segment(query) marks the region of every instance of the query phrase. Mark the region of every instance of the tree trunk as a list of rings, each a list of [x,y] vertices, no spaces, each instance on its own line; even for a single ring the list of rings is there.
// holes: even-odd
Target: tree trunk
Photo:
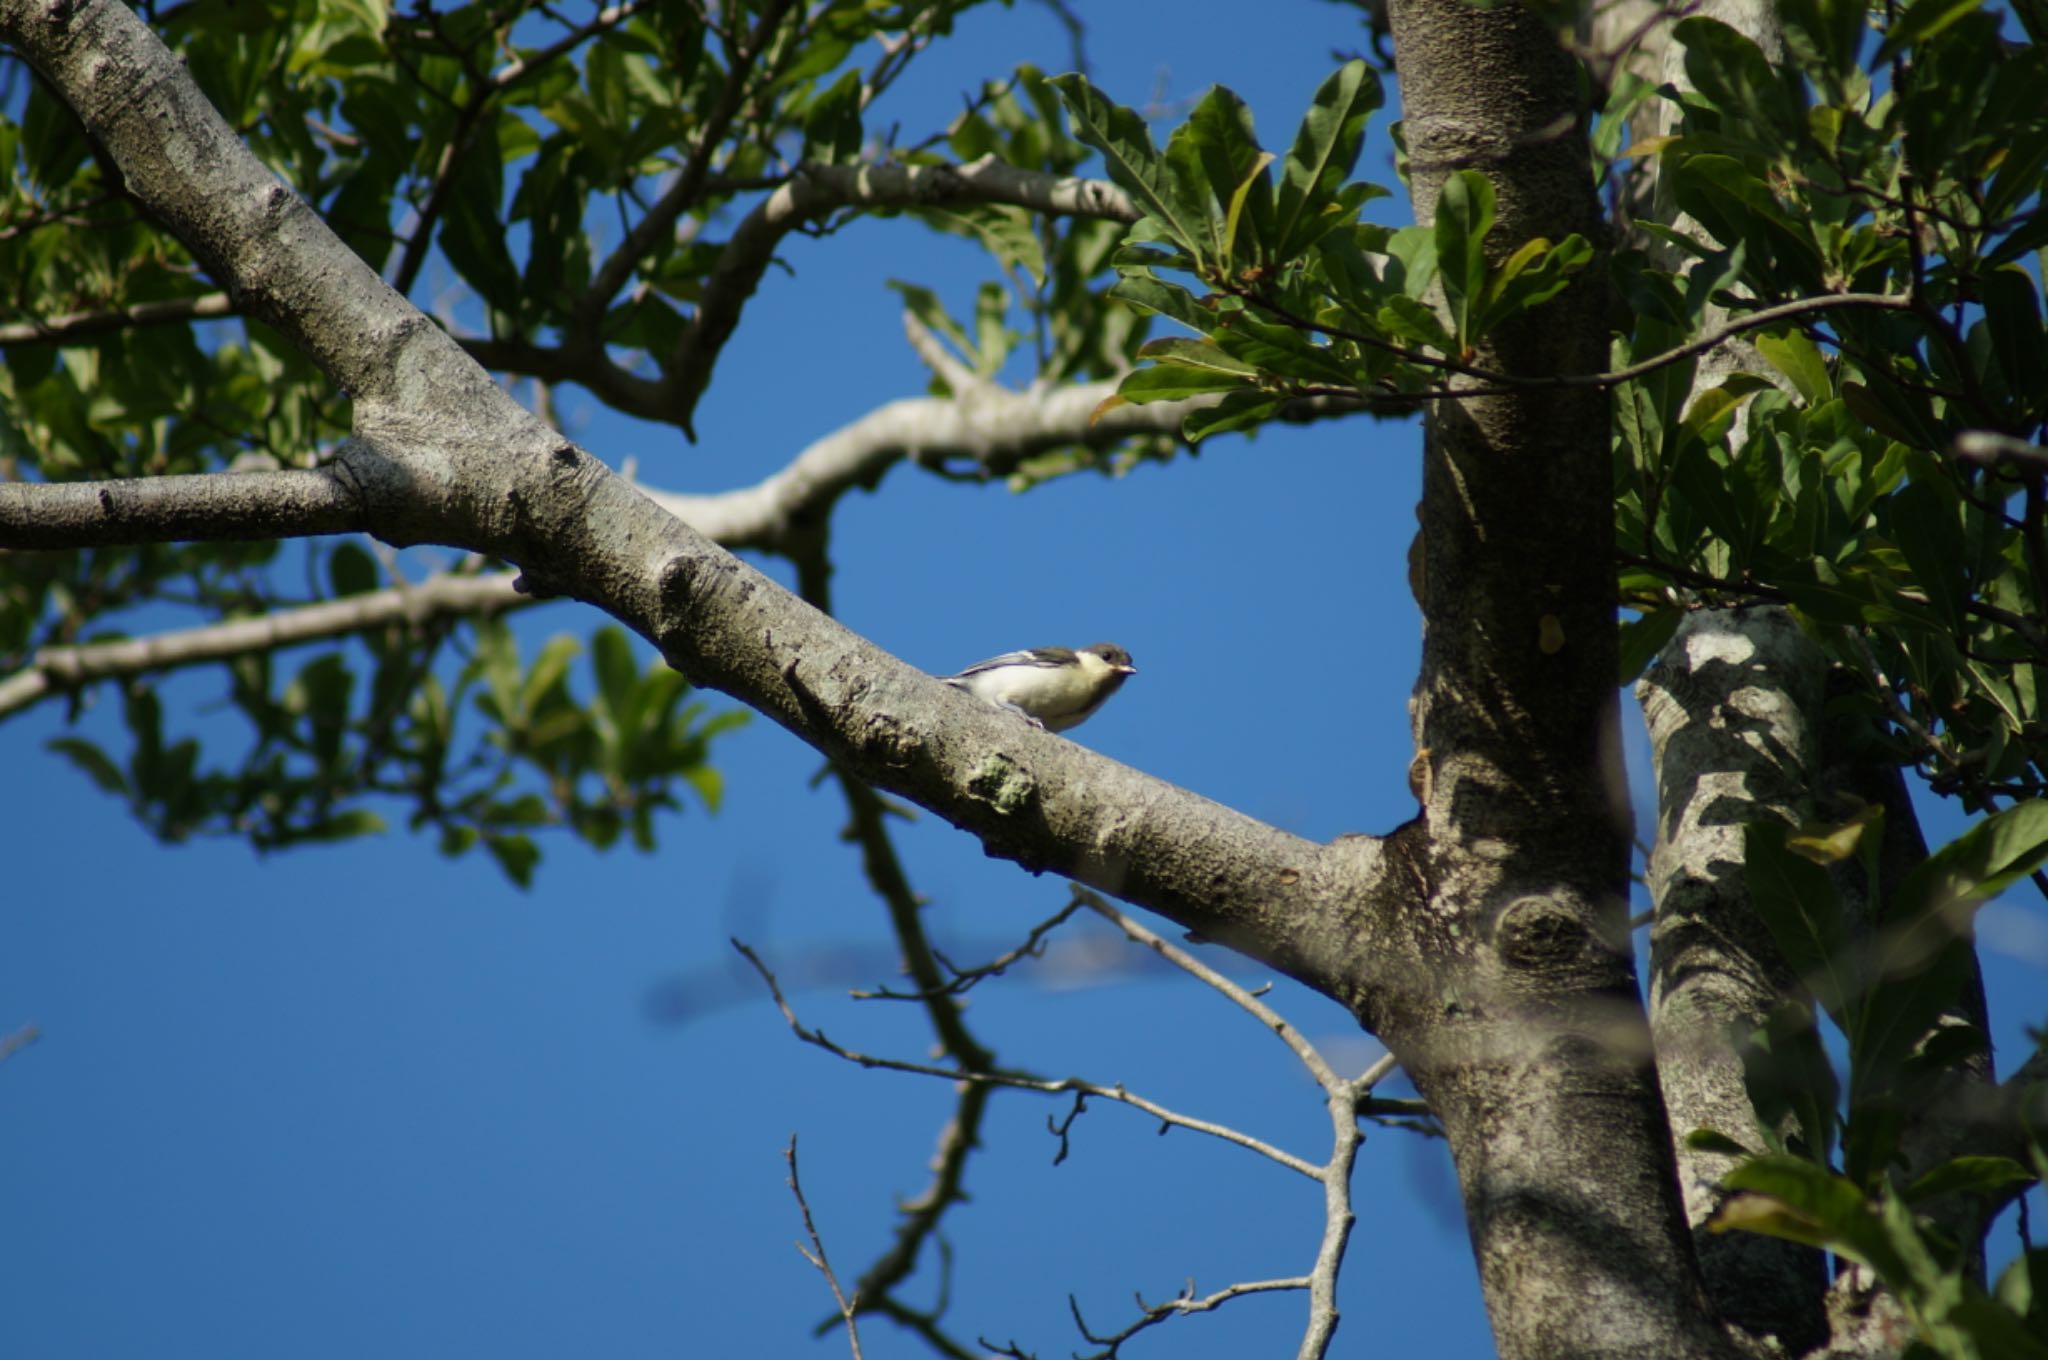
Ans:
[[[1459,1173],[1480,1276],[1503,1357],[1706,1356],[1734,1353],[1705,1300],[1684,1218],[1625,925],[1629,830],[1619,767],[1608,396],[1580,388],[1438,403],[1427,429],[1420,586],[1427,631],[1414,709],[1429,846],[1427,902],[1404,922],[1426,985],[1387,994],[1373,1022],[1443,1120]],[[1493,261],[1532,236],[1601,238],[1573,61],[1534,15],[1516,6],[1483,9],[1449,0],[1407,0],[1391,5],[1416,220],[1431,225],[1446,178],[1476,168],[1495,186],[1499,224],[1486,246]],[[1531,317],[1487,339],[1475,362],[1520,376],[1599,371],[1607,355],[1603,289],[1583,280]]]

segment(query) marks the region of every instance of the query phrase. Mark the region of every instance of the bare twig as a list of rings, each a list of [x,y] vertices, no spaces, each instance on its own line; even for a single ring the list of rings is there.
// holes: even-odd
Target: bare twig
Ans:
[[[1397,1068],[1390,1054],[1382,1057],[1356,1078],[1341,1078],[1308,1040],[1255,993],[1225,977],[1086,889],[1075,886],[1068,909],[1034,929],[1031,941],[1004,957],[1013,961],[1077,907],[1084,906],[1105,918],[1131,939],[1225,995],[1283,1041],[1321,1085],[1332,1130],[1330,1161],[1320,1167],[1229,1127],[1179,1114],[1124,1089],[1076,1079],[1047,1079],[1007,1069],[939,1065],[879,1057],[842,1046],[799,1021],[774,975],[748,946],[736,940],[732,943],[761,975],[796,1037],[861,1066],[928,1075],[959,1083],[965,1092],[1010,1088],[1074,1096],[1066,1115],[1048,1118],[1048,1128],[1059,1141],[1056,1163],[1066,1157],[1071,1129],[1091,1097],[1113,1100],[1151,1114],[1166,1126],[1187,1128],[1242,1146],[1317,1181],[1324,1188],[1324,1228],[1311,1271],[1299,1277],[1237,1284],[1198,1299],[1191,1285],[1177,1298],[1157,1305],[1139,1300],[1140,1318],[1121,1332],[1099,1337],[1075,1314],[1084,1336],[1114,1357],[1123,1341],[1171,1317],[1208,1310],[1243,1294],[1297,1288],[1310,1293],[1307,1325],[1297,1354],[1303,1360],[1326,1356],[1340,1316],[1335,1302],[1338,1275],[1355,1219],[1350,1202],[1352,1169],[1364,1136],[1359,1117],[1385,1114],[1428,1115],[1422,1102],[1376,1100],[1372,1090]],[[1006,1349],[983,1340],[983,1347],[1000,1354],[1021,1355],[1013,1343]],[[936,998],[919,995],[916,999],[951,1001],[952,991],[941,987]]]
[[[1196,1297],[1194,1282],[1189,1280],[1179,1295],[1160,1303],[1147,1303],[1141,1295],[1135,1297],[1141,1316],[1137,1321],[1114,1333],[1099,1336],[1089,1328],[1082,1316],[1077,1300],[1069,1296],[1070,1311],[1081,1334],[1090,1342],[1105,1347],[1084,1360],[1115,1360],[1123,1343],[1142,1332],[1171,1318],[1212,1310],[1233,1299],[1259,1293],[1307,1289],[1310,1283],[1308,1277],[1289,1278],[1237,1283],[1203,1297]]]
[[[1094,892],[1076,885],[1072,889],[1075,899],[1109,921],[1133,941],[1174,964],[1244,1009],[1287,1046],[1327,1094],[1347,1085],[1299,1031],[1248,990],[1235,983],[1116,908]]]
[[[1321,1179],[1321,1167],[1228,1126],[1183,1115],[1125,1089],[1121,1084],[1106,1086],[1074,1077],[1048,1079],[1009,1069],[977,1071],[883,1057],[848,1048],[800,1022],[773,974],[750,947],[735,938],[731,943],[761,974],[786,1022],[799,1039],[864,1068],[906,1072],[954,1082],[1055,1094],[1076,1092],[1128,1105],[1172,1126],[1184,1128],[1244,1147],[1311,1179]]]
[[[856,1321],[859,1301],[858,1291],[851,1298],[845,1293],[828,1259],[811,1210],[800,1184],[797,1157],[797,1138],[793,1133],[785,1150],[785,1159],[789,1169],[787,1182],[798,1204],[809,1245],[798,1244],[798,1252],[824,1276],[833,1295],[848,1336],[854,1360],[862,1360],[863,1354]]]
[[[953,964],[936,947],[931,951],[937,963],[953,976],[932,990],[902,992],[887,987],[852,991],[852,998],[863,1000],[874,999],[928,1001],[935,995],[958,996],[989,978],[1001,976],[1011,966],[1025,958],[1042,957],[1046,936],[1083,907],[1084,903],[1076,898],[1051,917],[1032,927],[1025,941],[987,963],[963,968]]]

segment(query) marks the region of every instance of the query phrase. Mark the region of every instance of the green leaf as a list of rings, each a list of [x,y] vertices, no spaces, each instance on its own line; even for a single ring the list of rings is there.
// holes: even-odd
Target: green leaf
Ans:
[[[1872,1267],[1888,1282],[1902,1281],[1908,1276],[1905,1264],[1857,1185],[1807,1160],[1781,1155],[1757,1157],[1731,1170],[1721,1181],[1725,1189],[1751,1192],[1763,1202],[1739,1194],[1724,1204],[1707,1226],[1715,1232],[1738,1228],[1825,1248]]]
[[[1137,369],[1126,375],[1119,384],[1116,396],[1123,403],[1141,405],[1160,401],[1179,400],[1205,393],[1235,390],[1249,386],[1244,377],[1230,372],[1171,365]]]
[[[1378,325],[1386,333],[1414,344],[1434,348],[1446,354],[1456,354],[1458,347],[1456,339],[1446,330],[1436,312],[1424,303],[1404,293],[1389,296],[1375,318]]]
[[[804,141],[802,156],[805,161],[826,164],[852,164],[860,159],[863,137],[860,113],[864,86],[863,72],[856,68],[849,68],[827,89],[816,97],[805,112],[803,125]]]
[[[1199,100],[1187,119],[1170,137],[1163,156],[1181,202],[1200,205],[1199,216],[1207,228],[1206,253],[1218,271],[1235,274],[1246,264],[1260,259],[1273,231],[1272,186],[1264,168],[1273,158],[1257,146],[1250,110],[1238,96],[1224,87],[1214,86]],[[1240,260],[1235,236],[1239,225],[1250,226],[1253,248]]]
[[[1909,1204],[1949,1193],[1986,1194],[1998,1192],[2015,1185],[2032,1184],[2037,1178],[2029,1168],[2006,1156],[1971,1155],[1953,1158],[1937,1165],[1914,1180],[1901,1194]]]
[[[1004,268],[1023,270],[1035,285],[1043,283],[1046,276],[1046,256],[1032,216],[1023,208],[1001,204],[960,204],[924,207],[913,210],[916,217],[950,233],[978,240]]]
[[[1717,20],[1697,16],[1680,20],[1671,32],[1685,48],[1684,68],[1696,91],[1722,112],[1747,121],[1755,131],[1785,150],[1795,147],[1806,129],[1803,110],[1792,94],[1792,85],[1772,67],[1754,41]]]
[[[1232,375],[1242,379],[1256,379],[1261,371],[1257,367],[1233,356],[1208,341],[1177,338],[1165,338],[1148,342],[1139,349],[1137,357],[1171,365]]]
[[[1886,914],[1886,926],[1911,932],[1935,931],[1944,940],[1962,930],[1977,907],[2048,861],[2048,800],[2034,799],[2008,807],[1985,818],[1922,862],[1901,883]],[[1905,963],[1913,954],[1912,941],[1903,939],[1886,952],[1888,958]]]
[[[329,575],[336,596],[346,596],[368,593],[378,588],[379,575],[375,559],[365,550],[353,542],[342,542],[335,547],[329,560]]]
[[[322,819],[307,829],[300,839],[317,843],[332,843],[385,832],[387,828],[384,819],[372,810],[358,808],[341,811]]]
[[[564,635],[551,638],[543,647],[526,676],[521,695],[521,711],[531,714],[539,712],[545,702],[564,682],[568,667],[581,649],[576,639]]]
[[[1391,261],[1386,280],[1400,289],[1408,298],[1420,301],[1425,299],[1438,273],[1435,237],[1431,230],[1412,225],[1395,230],[1385,248]]]
[[[1782,335],[1757,335],[1753,342],[1759,353],[1771,366],[1786,377],[1809,405],[1818,405],[1832,398],[1833,390],[1824,357],[1816,344],[1802,332],[1794,331]]]
[[[1168,237],[1201,260],[1203,245],[1208,236],[1206,198],[1181,183],[1155,147],[1143,120],[1131,110],[1113,103],[1080,74],[1066,74],[1047,81],[1058,92],[1067,109],[1075,137],[1102,153],[1109,178],[1132,195],[1142,208],[1165,227]]]
[[[1625,687],[1634,682],[1668,643],[1685,616],[1685,611],[1677,607],[1669,607],[1650,611],[1621,625],[1620,632],[1618,685]]]
[[[305,717],[310,734],[310,747],[322,767],[331,769],[336,763],[347,728],[354,675],[339,653],[328,653],[313,660],[303,667],[287,690],[286,708]]]
[[[1854,382],[1842,383],[1842,396],[1852,415],[1878,433],[1908,446],[1930,452],[1942,452],[1947,442],[1924,394],[1878,379],[1868,386]]]
[[[1992,338],[1991,351],[2009,394],[2026,403],[2028,412],[2039,412],[2041,399],[2039,390],[2043,373],[2048,371],[2048,345],[2044,345],[2042,317],[2038,291],[2033,275],[2019,265],[2008,265],[1979,274],[1978,289]]]
[[[1920,589],[1925,592],[1944,629],[1959,636],[1965,627],[1965,609],[1969,595],[1960,499],[1954,488],[1938,475],[1916,479],[1893,496],[1887,508],[1889,532],[1904,555]]]
[[[1787,1001],[1774,1008],[1761,1024],[1739,1033],[1738,1051],[1742,1061],[1745,1091],[1756,1114],[1759,1132],[1775,1152],[1790,1152],[1821,1165],[1829,1164],[1837,1126],[1838,1082],[1810,1010],[1800,1001]]]
[[[1822,68],[1837,93],[1841,92],[1850,73],[1857,69],[1858,51],[1865,28],[1866,5],[1863,0],[1780,0],[1778,12],[1787,32],[1788,43],[1802,68]]]
[[[1721,154],[1695,154],[1680,160],[1673,175],[1674,195],[1681,209],[1695,217],[1724,249],[1746,242],[1750,271],[1772,287],[1798,291],[1819,290],[1823,284],[1822,256],[1809,218],[1791,216],[1762,178],[1741,160]]]
[[[55,737],[45,742],[46,748],[64,756],[76,767],[88,776],[104,792],[123,797],[130,796],[129,781],[111,759],[98,746],[87,740],[75,737]]]
[[[1487,280],[1482,308],[1470,338],[1475,339],[1517,314],[1536,307],[1556,296],[1593,257],[1593,249],[1587,239],[1574,233],[1555,245],[1540,236],[1522,244]]]
[[[1215,434],[1256,426],[1262,423],[1280,408],[1280,400],[1268,394],[1251,390],[1240,390],[1231,393],[1216,405],[1193,412],[1183,422],[1183,434],[1192,444]]]
[[[1125,273],[1109,291],[1109,296],[1136,307],[1164,316],[1198,332],[1207,332],[1217,323],[1215,315],[1198,302],[1187,289],[1143,274]]]
[[[1340,222],[1337,214],[1328,212],[1356,161],[1369,115],[1383,102],[1379,80],[1362,59],[1347,62],[1321,84],[1302,120],[1285,161],[1275,209],[1275,260],[1282,263],[1298,256]]]
[[[974,354],[974,345],[967,333],[947,311],[935,292],[928,288],[897,279],[888,279],[885,285],[903,298],[907,310],[928,329],[953,342],[959,353],[971,360]]]
[[[1445,179],[1438,203],[1434,233],[1437,260],[1452,318],[1452,327],[1462,349],[1473,338],[1471,322],[1485,291],[1487,273],[1483,241],[1494,225],[1495,197],[1491,183],[1477,170],[1459,170]]]
[[[520,888],[529,888],[532,883],[534,869],[540,858],[540,851],[532,838],[524,834],[494,834],[486,833],[483,838],[483,844],[509,879]]]
[[[1752,1151],[1730,1136],[1710,1128],[1700,1127],[1692,1130],[1685,1136],[1685,1144],[1690,1150],[1733,1157],[1743,1157],[1753,1155]]]
[[[1744,872],[1753,907],[1793,971],[1838,1024],[1843,1024],[1859,990],[1851,969],[1847,931],[1836,890],[1826,870],[1787,847],[1787,828],[1775,822],[1754,822],[1744,827]]]
[[[503,205],[502,160],[495,154],[478,152],[458,158],[439,241],[451,264],[491,308],[507,315],[518,315],[523,294],[519,270],[510,253],[500,212]]]
[[[640,674],[631,643],[622,629],[608,624],[593,631],[590,643],[593,669],[597,678],[600,704],[623,726],[633,705]]]
[[[1881,65],[1908,48],[1924,43],[1979,8],[1981,0],[1913,0],[1888,31],[1872,60],[1874,65]]]

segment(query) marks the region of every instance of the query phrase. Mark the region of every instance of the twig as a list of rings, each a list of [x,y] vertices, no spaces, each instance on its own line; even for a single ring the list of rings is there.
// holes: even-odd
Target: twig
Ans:
[[[1171,1318],[1213,1310],[1232,1299],[1265,1292],[1308,1289],[1311,1280],[1305,1276],[1233,1284],[1212,1294],[1197,1299],[1193,1280],[1189,1279],[1180,1294],[1162,1303],[1148,1304],[1140,1294],[1135,1298],[1142,1316],[1119,1332],[1100,1336],[1088,1328],[1077,1300],[1069,1296],[1070,1311],[1077,1327],[1087,1341],[1105,1347],[1084,1360],[1115,1360],[1122,1344],[1138,1334]]]
[[[1056,914],[1032,927],[1024,942],[985,964],[963,968],[953,964],[936,947],[931,951],[935,960],[953,975],[950,980],[933,988],[903,993],[887,987],[851,991],[852,998],[860,1000],[874,999],[928,1001],[935,996],[957,996],[989,978],[1001,976],[1009,967],[1023,959],[1042,957],[1046,937],[1085,905],[1079,898],[1071,901]]]
[[[851,1298],[844,1292],[836,1275],[828,1260],[824,1246],[815,1225],[812,1212],[800,1184],[797,1159],[797,1137],[793,1133],[785,1150],[785,1157],[789,1170],[787,1182],[799,1206],[809,1246],[797,1245],[798,1252],[824,1276],[833,1295],[846,1329],[854,1360],[862,1360],[863,1354],[856,1322],[859,1298],[857,1291]]]
[[[1293,1026],[1259,998],[1114,907],[1093,891],[1074,885],[1074,899],[1105,918],[1132,940],[1171,962],[1247,1011],[1286,1045],[1327,1094],[1346,1085],[1314,1047]]]
[[[731,943],[761,974],[786,1022],[799,1039],[864,1068],[906,1072],[954,1082],[1056,1094],[1076,1092],[1125,1104],[1144,1112],[1168,1125],[1184,1128],[1244,1147],[1311,1179],[1321,1180],[1322,1169],[1306,1160],[1225,1125],[1183,1115],[1125,1089],[1121,1084],[1106,1086],[1076,1078],[1047,1079],[1008,1069],[977,1071],[882,1057],[845,1047],[800,1022],[772,973],[749,946],[735,938]]]
[[[1471,377],[1493,384],[1502,392],[1566,388],[1606,388],[1653,373],[1661,368],[1708,351],[1741,333],[1818,313],[1845,308],[1912,311],[1915,305],[1911,296],[1891,294],[1833,294],[1773,305],[1747,314],[1685,344],[1617,370],[1591,374],[1518,375],[1501,372],[1396,344],[1377,335],[1324,325],[1294,313],[1265,294],[1244,290],[1231,290],[1296,328],[1390,353],[1410,363]],[[1453,397],[1480,395],[1469,391],[1446,390],[1439,395]]]

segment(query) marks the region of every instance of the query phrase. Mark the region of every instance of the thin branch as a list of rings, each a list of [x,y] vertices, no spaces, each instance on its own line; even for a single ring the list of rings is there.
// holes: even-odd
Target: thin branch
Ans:
[[[640,264],[673,229],[677,219],[695,203],[712,168],[714,153],[752,92],[751,79],[753,65],[770,45],[774,34],[790,9],[793,0],[766,0],[752,33],[733,55],[719,102],[707,112],[698,130],[697,143],[687,164],[671,185],[598,268],[587,291],[577,305],[567,328],[576,336],[596,337],[604,312]]]
[[[698,309],[664,365],[672,418],[687,430],[697,400],[708,386],[717,359],[785,236],[794,229],[848,208],[902,207],[962,202],[1006,203],[1039,212],[1136,221],[1136,209],[1122,191],[1107,183],[1025,171],[1006,165],[992,154],[962,166],[865,165],[861,166],[804,165],[782,186],[754,207],[734,230],[704,284]]]
[[[0,326],[0,349],[29,344],[60,343],[145,326],[225,318],[238,313],[233,300],[227,292],[214,292],[193,297],[161,300],[93,311],[83,311]]]
[[[901,966],[917,984],[928,1021],[942,1051],[964,1070],[987,1071],[994,1067],[994,1054],[970,1031],[960,1004],[944,989],[941,965],[923,925],[923,903],[910,882],[887,829],[887,806],[879,793],[836,764],[832,770],[849,807],[848,838],[861,847],[863,873],[885,907],[899,947]],[[925,1245],[936,1235],[946,1211],[966,1198],[964,1186],[969,1157],[978,1146],[992,1087],[971,1084],[958,1087],[954,1114],[942,1130],[925,1193],[899,1205],[900,1218],[892,1244],[863,1271],[855,1287],[856,1307],[875,1307],[915,1270]],[[793,548],[798,590],[805,600],[825,613],[832,613],[828,545],[829,519],[821,516]],[[936,1329],[937,1313],[928,1320]]]
[[[1260,1293],[1306,1289],[1311,1285],[1308,1276],[1237,1283],[1204,1297],[1196,1298],[1194,1283],[1190,1279],[1181,1293],[1169,1300],[1155,1304],[1147,1303],[1140,1294],[1135,1298],[1141,1315],[1137,1321],[1114,1333],[1099,1336],[1091,1330],[1083,1317],[1077,1300],[1069,1296],[1070,1311],[1077,1327],[1085,1339],[1106,1348],[1089,1356],[1084,1360],[1115,1360],[1125,1342],[1168,1319],[1213,1310],[1232,1299]]]
[[[881,1057],[845,1047],[800,1022],[773,974],[750,947],[736,939],[731,943],[760,973],[782,1015],[798,1039],[864,1068],[897,1071],[959,1082],[1051,1094],[1077,1093],[1134,1107],[1170,1126],[1183,1128],[1243,1147],[1311,1179],[1321,1180],[1322,1169],[1301,1158],[1227,1126],[1183,1115],[1126,1090],[1122,1085],[1106,1086],[1076,1078],[1046,1079],[1007,1069],[976,1071]]]
[[[1129,938],[1190,974],[1246,1011],[1283,1042],[1308,1071],[1327,1095],[1337,1093],[1348,1085],[1298,1030],[1253,994],[1114,907],[1095,892],[1076,885],[1072,889],[1075,899],[1110,922]]]
[[[1890,294],[1835,294],[1778,304],[1749,313],[1687,343],[1621,369],[1595,374],[1514,375],[1392,343],[1379,336],[1325,325],[1296,314],[1264,294],[1243,290],[1232,290],[1296,328],[1389,353],[1410,363],[1479,379],[1501,390],[1483,393],[1446,389],[1438,395],[1459,398],[1531,389],[1613,387],[1713,349],[1736,335],[1814,314],[1843,309],[1915,310],[1911,296]]]
[[[0,719],[50,695],[100,680],[202,664],[403,624],[418,627],[435,620],[461,616],[486,617],[533,601],[514,590],[512,573],[483,576],[438,576],[422,583],[332,600],[296,609],[129,640],[43,649],[35,654],[29,667],[0,681]]]
[[[1311,1273],[1294,1279],[1234,1285],[1205,1299],[1195,1300],[1192,1285],[1177,1299],[1156,1306],[1138,1302],[1143,1317],[1113,1337],[1096,1336],[1075,1316],[1088,1340],[1109,1347],[1101,1355],[1114,1356],[1122,1342],[1169,1317],[1206,1310],[1241,1294],[1286,1288],[1309,1291],[1308,1323],[1298,1353],[1299,1360],[1317,1360],[1326,1355],[1340,1317],[1336,1302],[1337,1279],[1355,1220],[1350,1201],[1352,1172],[1364,1136],[1358,1119],[1375,1105],[1370,1092],[1398,1066],[1390,1055],[1384,1055],[1357,1078],[1341,1079],[1313,1046],[1259,997],[1121,912],[1093,892],[1074,884],[1072,901],[1058,916],[1036,928],[1026,945],[1005,958],[1015,958],[1078,906],[1086,906],[1116,926],[1129,938],[1229,998],[1285,1043],[1321,1085],[1333,1133],[1330,1161],[1320,1168],[1230,1128],[1178,1115],[1117,1086],[1105,1087],[1071,1078],[1054,1082],[994,1068],[943,1067],[874,1057],[840,1046],[800,1023],[774,976],[750,948],[736,940],[732,943],[764,978],[784,1018],[798,1038],[860,1065],[940,1077],[961,1083],[967,1093],[1004,1086],[1050,1093],[1073,1092],[1075,1103],[1064,1118],[1047,1121],[1061,1143],[1056,1163],[1066,1156],[1069,1132],[1091,1096],[1116,1100],[1152,1114],[1166,1124],[1204,1132],[1255,1151],[1318,1181],[1324,1189],[1324,1227]],[[1428,1112],[1421,1102],[1401,1102],[1405,1113]],[[950,991],[941,996],[951,1006]]]
[[[856,1320],[859,1303],[859,1291],[850,1297],[844,1292],[835,1272],[829,1263],[823,1243],[815,1225],[812,1212],[800,1184],[797,1157],[797,1137],[793,1133],[785,1150],[785,1158],[789,1171],[787,1183],[798,1204],[809,1246],[798,1245],[798,1252],[824,1276],[831,1290],[847,1333],[854,1360],[864,1360]]]

